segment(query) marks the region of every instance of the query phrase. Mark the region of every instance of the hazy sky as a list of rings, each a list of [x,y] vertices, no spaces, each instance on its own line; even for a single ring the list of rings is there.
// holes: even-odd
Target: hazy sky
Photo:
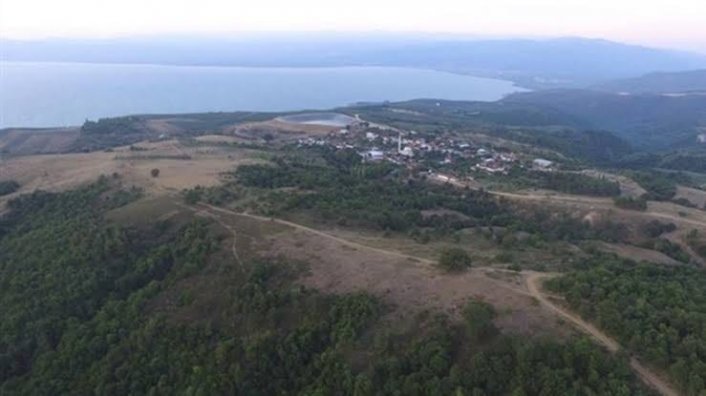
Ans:
[[[218,33],[252,31],[365,31],[369,30],[462,33],[501,36],[588,36],[658,46],[700,50],[706,53],[706,0],[367,0],[77,0],[0,0],[0,36],[17,38],[58,37],[96,37],[174,33]]]

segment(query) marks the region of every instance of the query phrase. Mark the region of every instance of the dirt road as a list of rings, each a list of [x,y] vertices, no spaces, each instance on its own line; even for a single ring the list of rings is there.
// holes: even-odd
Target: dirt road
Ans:
[[[538,300],[540,304],[551,311],[556,315],[568,321],[581,331],[587,334],[597,342],[607,348],[610,352],[615,353],[621,349],[620,344],[589,323],[585,321],[575,314],[552,302],[541,290],[540,284],[542,280],[558,275],[547,273],[530,273],[526,280],[526,285],[530,295]],[[363,249],[383,254],[428,264],[435,264],[432,260],[426,259],[405,254],[365,245],[338,237],[319,230],[285,220],[246,213],[240,213],[207,204],[200,204],[201,207],[212,211],[235,216],[240,216],[267,222],[273,222],[307,232],[325,238],[333,240],[343,245],[358,249]],[[679,396],[679,393],[657,375],[633,357],[630,361],[630,365],[633,370],[645,384],[666,396]],[[235,230],[216,216],[210,213],[222,225],[230,230],[235,238]],[[236,258],[235,246],[233,247]],[[494,281],[491,277],[487,279]]]
[[[393,256],[417,262],[428,264],[436,264],[431,260],[402,253],[365,245],[335,236],[325,232],[296,223],[281,219],[273,218],[246,213],[242,213],[236,212],[222,208],[207,204],[200,204],[203,206],[215,211],[231,215],[245,217],[267,222],[273,222],[317,235],[326,238],[333,240],[339,243],[355,249],[362,249],[376,252],[381,254]]]
[[[231,233],[232,237],[231,252],[235,261],[238,265],[241,272],[244,272],[244,268],[241,260],[238,253],[237,248],[237,233],[234,227],[224,222],[219,216],[212,213],[207,210],[199,210],[195,208],[185,205],[179,204],[177,205],[186,209],[194,211],[196,215],[207,217],[212,219]]]
[[[542,280],[556,276],[556,274],[538,273],[532,273],[526,279],[527,287],[531,295],[535,297],[542,305],[564,319],[570,322],[581,331],[587,334],[597,342],[606,347],[609,351],[614,353],[621,349],[620,344],[589,323],[588,323],[575,314],[557,305],[547,298],[545,294],[541,291],[540,284]],[[634,356],[630,361],[630,365],[644,383],[661,394],[667,396],[677,396],[680,394],[648,368],[641,364]]]
[[[645,211],[635,211],[622,209],[615,207],[612,200],[608,198],[604,198],[550,194],[543,194],[539,193],[535,194],[529,193],[525,194],[495,191],[486,191],[490,194],[497,196],[515,200],[537,201],[541,201],[576,204],[604,206],[618,212],[623,212],[632,215],[669,220],[677,224],[686,224],[697,227],[706,228],[706,221],[693,219],[656,211],[649,208]],[[683,211],[690,211],[684,207]]]

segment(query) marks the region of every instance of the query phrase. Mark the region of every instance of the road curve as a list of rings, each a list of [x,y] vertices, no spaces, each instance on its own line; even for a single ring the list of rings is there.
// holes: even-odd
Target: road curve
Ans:
[[[545,307],[564,319],[569,321],[578,329],[587,334],[597,342],[607,348],[610,352],[615,353],[621,348],[619,343],[589,323],[580,318],[579,316],[554,303],[546,297],[539,287],[542,280],[556,276],[558,274],[540,273],[531,273],[526,279],[527,287],[531,295],[537,299],[541,305]],[[630,358],[630,365],[633,370],[640,378],[644,383],[664,396],[679,396],[679,393],[648,368],[641,364],[635,357]]]
[[[540,288],[540,281],[558,275],[550,273],[530,273],[526,279],[526,283],[529,295],[537,299],[541,305],[570,322],[581,331],[587,334],[597,342],[607,348],[610,352],[614,353],[621,349],[620,344],[592,325],[571,312],[549,300]],[[296,223],[281,219],[262,216],[246,213],[241,213],[203,203],[199,205],[221,213],[255,219],[261,221],[268,221],[287,226],[323,237],[353,248],[373,251],[383,254],[429,264],[434,264],[432,260],[422,258],[388,250],[365,245],[332,235],[322,231]],[[665,396],[679,396],[680,394],[658,376],[633,357],[630,361],[630,366],[645,384]]]

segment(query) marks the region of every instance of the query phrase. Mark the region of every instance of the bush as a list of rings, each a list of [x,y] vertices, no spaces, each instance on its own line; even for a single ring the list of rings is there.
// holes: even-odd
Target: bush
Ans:
[[[615,205],[620,208],[626,209],[633,210],[643,211],[647,209],[647,203],[645,199],[641,197],[640,198],[624,197],[616,197],[614,200]]]
[[[681,174],[669,174],[653,171],[647,172],[639,171],[629,173],[631,178],[647,191],[647,199],[661,201],[671,200],[675,196],[677,180],[679,180],[688,184],[690,179],[685,175]]]
[[[458,248],[450,248],[442,251],[439,260],[439,266],[445,270],[451,272],[456,272],[465,270],[471,266],[471,259],[467,252],[462,249]]]
[[[652,238],[656,238],[664,233],[668,233],[676,230],[676,225],[673,223],[664,223],[657,220],[652,220],[642,226],[642,230],[644,234]]]
[[[522,271],[522,267],[517,263],[513,263],[508,266],[508,270],[509,270],[517,272],[521,272]]]
[[[463,309],[463,316],[468,330],[468,334],[472,340],[478,341],[495,335],[498,331],[493,322],[496,315],[496,313],[493,306],[482,301],[471,300]]]
[[[12,180],[8,180],[6,181],[0,181],[0,196],[7,195],[12,193],[18,190],[20,186],[16,181]]]
[[[687,199],[682,197],[678,198],[672,199],[672,202],[678,205],[684,206],[690,208],[695,208],[699,207]]]
[[[150,171],[151,176],[154,178],[158,177],[160,173],[160,170],[156,168],[155,168]]]

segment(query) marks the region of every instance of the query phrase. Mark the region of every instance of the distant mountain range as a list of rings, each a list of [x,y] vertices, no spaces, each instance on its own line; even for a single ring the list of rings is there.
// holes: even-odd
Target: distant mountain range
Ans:
[[[620,92],[637,94],[646,93],[702,93],[706,94],[706,69],[702,69],[680,72],[665,72],[651,73],[640,77],[610,81],[595,85],[595,89],[613,92]]]
[[[508,79],[529,88],[583,87],[614,79],[629,78],[657,71],[666,72],[706,68],[706,55],[642,47],[595,39],[569,38],[539,40],[521,39],[506,39],[484,40],[453,37],[372,34],[364,35],[335,35],[331,37],[311,34],[279,35],[251,35],[234,38],[175,37],[86,40],[57,39],[33,41],[0,40],[0,59],[11,61],[36,61],[189,65],[295,67],[350,66],[392,66],[425,68]]]

